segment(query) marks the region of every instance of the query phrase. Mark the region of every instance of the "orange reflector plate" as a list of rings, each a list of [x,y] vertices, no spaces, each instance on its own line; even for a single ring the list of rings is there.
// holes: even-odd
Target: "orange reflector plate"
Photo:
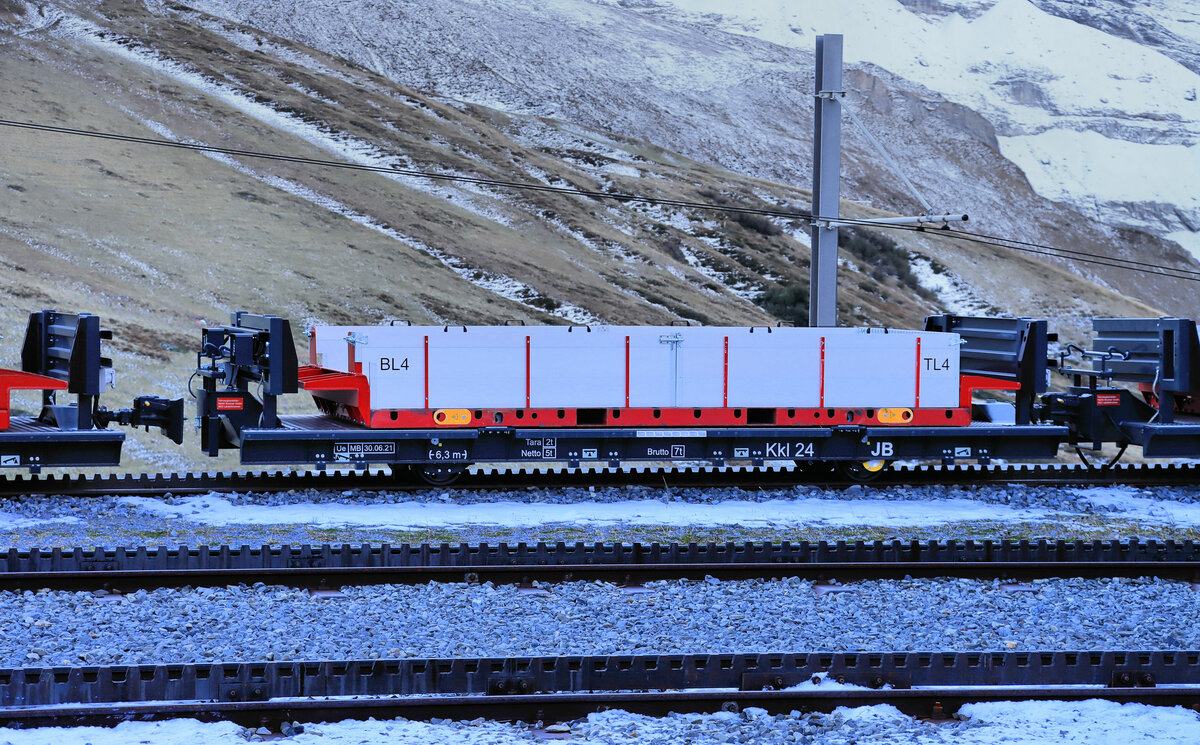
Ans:
[[[878,420],[882,423],[903,423],[911,421],[913,417],[913,411],[908,408],[884,408],[877,410]]]
[[[434,423],[441,425],[456,425],[469,424],[471,420],[471,414],[469,410],[463,409],[439,409],[434,412]]]

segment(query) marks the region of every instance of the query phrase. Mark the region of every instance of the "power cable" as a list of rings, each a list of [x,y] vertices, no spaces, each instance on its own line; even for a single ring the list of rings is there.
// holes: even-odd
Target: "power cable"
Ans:
[[[975,244],[985,245],[1095,265],[1169,277],[1175,279],[1200,282],[1200,271],[1184,269],[1165,271],[1160,266],[1126,259],[1116,259],[1106,260],[1110,257],[1095,258],[1090,255],[1050,246],[1019,241],[1011,241],[1023,245],[1009,245],[1005,242],[1011,239],[999,238],[971,233],[966,231],[946,230],[929,231],[924,229],[905,226],[886,226],[916,232],[920,232],[930,236],[952,238]],[[1076,253],[1082,256],[1064,256],[1054,251]]]
[[[869,220],[842,217],[826,218],[792,210],[742,207],[647,196],[629,193],[601,191],[473,176],[437,173],[401,167],[365,164],[161,139],[1,119],[0,126],[137,144],[306,165],[406,176],[431,180],[611,200],[628,203],[640,203],[700,210],[808,221],[826,220],[850,226],[918,232],[933,237],[952,237],[959,240],[1083,263],[1200,282],[1200,271],[1179,268],[1169,271],[1150,263],[1112,257],[1097,258],[1084,252],[1037,243],[944,228],[935,230],[914,226],[874,223]]]
[[[0,125],[9,127],[193,151],[318,166],[415,177],[435,180],[587,197],[625,202],[632,202],[768,216],[789,217],[807,220],[813,219],[810,214],[791,211],[736,207],[615,192],[608,192],[527,182],[519,182],[472,176],[436,173],[393,166],[363,164],[208,145],[46,125],[0,119]]]

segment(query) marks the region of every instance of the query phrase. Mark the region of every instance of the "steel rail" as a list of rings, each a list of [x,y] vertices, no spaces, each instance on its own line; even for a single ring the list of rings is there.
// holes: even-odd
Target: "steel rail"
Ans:
[[[612,707],[650,714],[726,710],[755,706],[774,712],[830,710],[836,707],[889,703],[914,716],[946,717],[968,702],[1006,700],[1093,699],[1200,707],[1200,652],[1053,651],[1049,652],[926,652],[743,654],[225,663],[0,670],[0,725],[25,727],[99,724],[178,717],[231,720],[249,726],[278,726],[285,721],[316,721],[401,716],[412,719],[489,717],[494,719],[549,722],[570,720]]]
[[[1200,582],[1200,543],[1189,541],[908,541],[766,542],[687,544],[549,544],[331,545],[85,549],[12,549],[0,554],[0,590],[105,590],[115,594],[162,587],[203,586],[262,583],[322,590],[352,585],[457,582],[529,583],[600,580],[628,586],[661,579],[802,577],[817,582],[936,577],[1000,579],[1014,582],[1045,577],[1152,577]]]
[[[861,485],[872,488],[933,485],[966,486],[992,484],[1079,486],[1114,485],[1155,486],[1200,486],[1200,464],[1180,464],[1119,464],[1105,469],[1071,464],[971,465],[945,466],[899,466],[883,471],[869,483],[848,479],[825,469],[794,469],[779,467],[656,467],[619,469],[515,468],[482,468],[468,472],[452,485],[429,485],[406,473],[394,475],[385,471],[358,472],[283,470],[157,474],[16,475],[0,477],[0,498],[29,495],[96,496],[153,496],[224,492],[275,492],[293,490],[357,490],[412,491],[432,489],[513,489],[635,485],[672,488],[765,488],[809,485],[838,489]]]

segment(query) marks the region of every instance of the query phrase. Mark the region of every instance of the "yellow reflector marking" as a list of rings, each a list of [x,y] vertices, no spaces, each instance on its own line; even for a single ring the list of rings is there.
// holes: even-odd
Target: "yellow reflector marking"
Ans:
[[[469,424],[471,420],[471,414],[469,410],[463,409],[439,409],[434,412],[434,420],[436,424],[443,425],[450,425]]]
[[[913,414],[912,409],[906,408],[883,408],[877,410],[877,414],[878,420],[882,423],[904,423],[912,420]]]
[[[872,460],[870,461],[864,461],[862,464],[863,468],[868,471],[873,473],[882,470],[888,463],[884,460]]]

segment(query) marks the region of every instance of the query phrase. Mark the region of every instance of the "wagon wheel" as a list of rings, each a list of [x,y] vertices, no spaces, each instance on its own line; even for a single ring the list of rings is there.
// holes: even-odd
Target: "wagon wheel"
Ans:
[[[451,465],[440,465],[430,464],[413,466],[413,471],[422,481],[433,486],[448,486],[457,481],[466,469],[466,465],[461,464]]]
[[[890,465],[891,461],[878,459],[863,461],[838,461],[836,470],[845,478],[856,483],[870,483],[879,477]]]

